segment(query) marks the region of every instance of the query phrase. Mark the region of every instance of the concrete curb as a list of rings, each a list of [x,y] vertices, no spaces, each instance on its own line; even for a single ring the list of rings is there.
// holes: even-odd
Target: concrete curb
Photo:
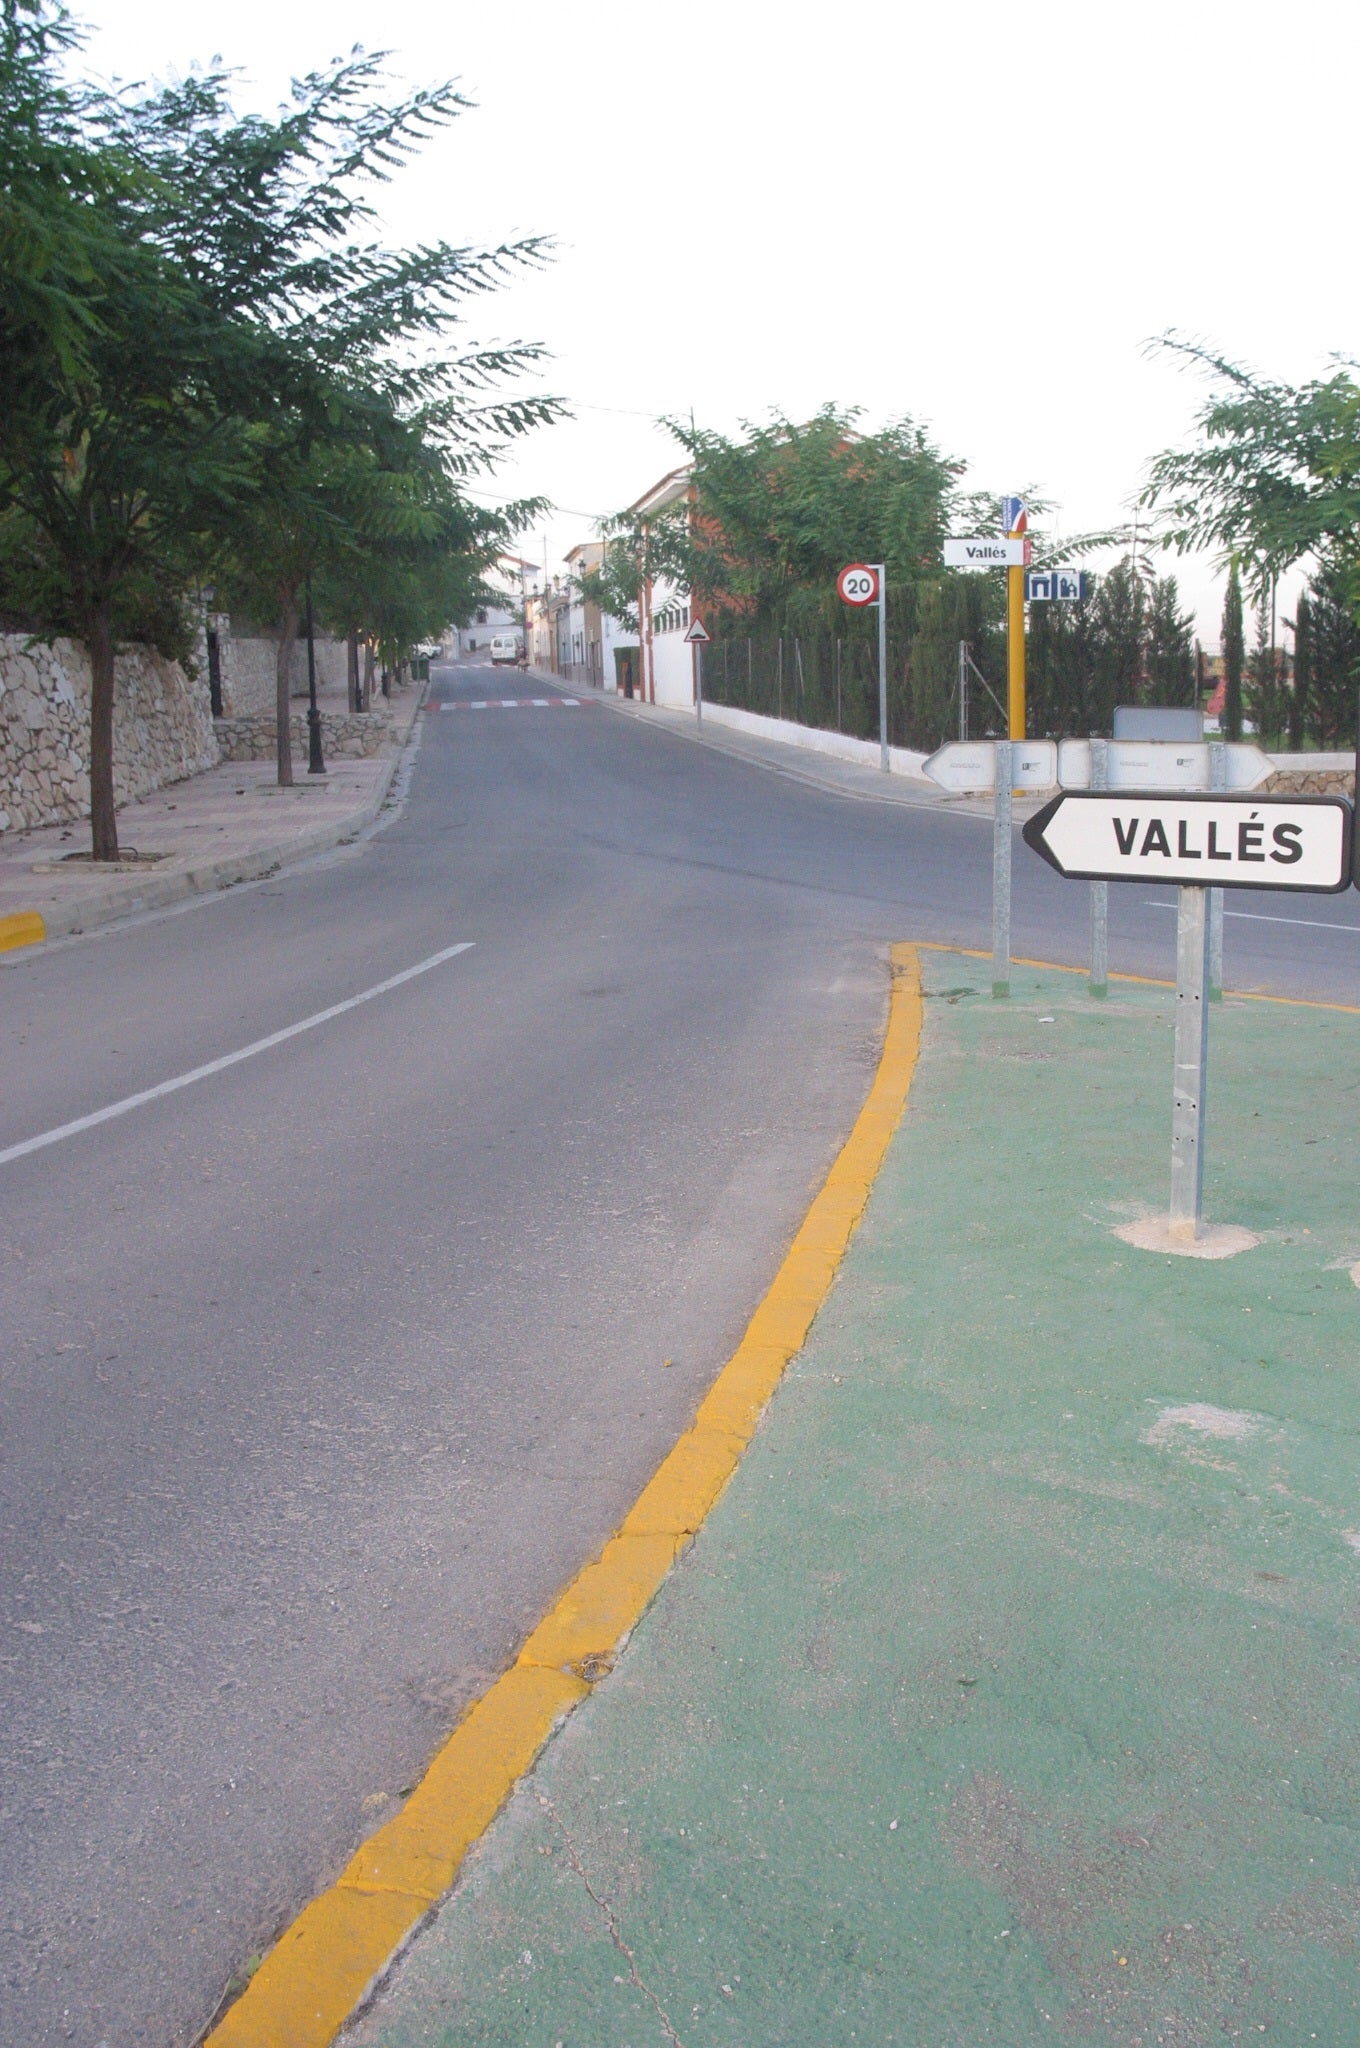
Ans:
[[[608,1671],[668,1574],[732,1476],[774,1391],[826,1298],[906,1104],[918,1052],[922,1015],[920,962],[914,946],[894,945],[888,1022],[877,1071],[857,1120],[737,1349],[698,1408],[694,1424],[672,1449],[599,1556],[579,1573],[523,1645],[514,1664],[489,1688],[447,1740],[401,1812],[365,1842],[337,1881],[298,1914],[241,1995],[206,2038],[205,2048],[327,2048],[455,1881],[461,1862],[560,1723]]]
[[[171,906],[195,896],[215,893],[240,883],[261,879],[294,863],[354,839],[376,820],[388,799],[391,787],[412,743],[428,692],[428,685],[415,706],[408,730],[380,773],[376,787],[361,805],[287,840],[254,847],[237,854],[159,874],[126,888],[112,886],[42,912],[24,912],[0,920],[0,950],[31,946],[56,938],[80,935],[124,918]]]

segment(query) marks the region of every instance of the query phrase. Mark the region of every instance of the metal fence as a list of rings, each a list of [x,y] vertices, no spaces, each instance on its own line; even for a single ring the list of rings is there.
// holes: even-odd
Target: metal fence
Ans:
[[[767,633],[720,635],[704,650],[704,695],[708,701],[860,738],[879,738],[877,648],[873,635]],[[960,734],[959,643],[925,643],[889,633],[888,639],[888,735],[890,744],[928,751]],[[1003,730],[990,687],[975,663],[964,685],[969,737]]]

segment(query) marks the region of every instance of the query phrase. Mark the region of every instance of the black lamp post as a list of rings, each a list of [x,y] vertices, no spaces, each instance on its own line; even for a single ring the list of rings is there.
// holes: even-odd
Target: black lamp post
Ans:
[[[318,707],[315,665],[314,628],[310,573],[307,574],[305,589],[309,700],[308,715],[309,737],[309,774],[326,774],[321,741],[321,715]]]

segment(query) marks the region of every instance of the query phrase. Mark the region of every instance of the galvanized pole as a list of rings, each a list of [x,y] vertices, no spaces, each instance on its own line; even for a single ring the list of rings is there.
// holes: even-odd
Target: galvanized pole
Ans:
[[[1103,1000],[1107,994],[1108,928],[1108,881],[1098,881],[1090,883],[1090,968],[1089,991],[1092,996]],[[1107,744],[1104,739],[1091,738],[1091,788],[1103,790],[1108,787],[1108,763]]]
[[[1201,1235],[1208,1022],[1208,924],[1205,886],[1195,885],[1178,889],[1177,964],[1170,1228],[1173,1234],[1193,1240]]]
[[[992,994],[994,998],[1008,997],[1010,992],[1012,807],[1012,747],[1008,739],[995,742],[995,758],[993,877],[993,937]]]
[[[880,762],[882,772],[889,772],[887,705],[886,603],[886,574],[884,564],[875,566],[878,579],[878,631]]]
[[[967,689],[968,643],[961,640],[959,644],[958,673],[959,705],[959,741],[967,743]]]
[[[1223,993],[1223,952],[1224,892],[1220,887],[1209,891],[1208,917],[1209,921],[1209,1001],[1221,1001]],[[1210,742],[1210,787],[1214,790],[1227,790],[1227,750],[1223,742]]]
[[[695,667],[695,689],[696,725],[701,727],[703,707],[702,674],[702,643],[696,640],[693,644]]]

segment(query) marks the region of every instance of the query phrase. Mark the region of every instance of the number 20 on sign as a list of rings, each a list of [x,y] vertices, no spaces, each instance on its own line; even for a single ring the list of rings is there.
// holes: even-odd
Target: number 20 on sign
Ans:
[[[879,594],[879,577],[875,568],[862,564],[850,564],[842,570],[837,580],[838,593],[843,602],[856,606],[866,606],[876,602]]]

